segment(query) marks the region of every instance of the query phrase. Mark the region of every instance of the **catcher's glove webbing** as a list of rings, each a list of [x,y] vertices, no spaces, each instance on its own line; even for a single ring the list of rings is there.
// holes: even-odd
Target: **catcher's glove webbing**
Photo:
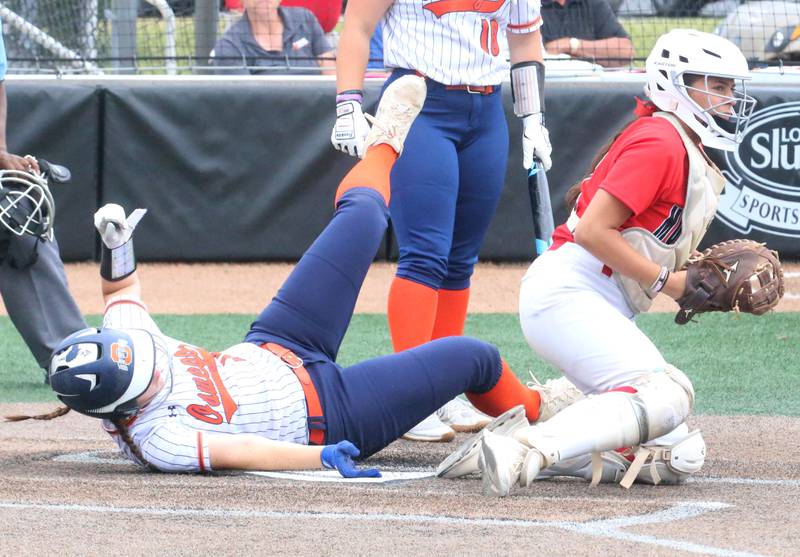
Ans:
[[[681,306],[674,320],[680,325],[690,321],[695,314],[714,311],[735,311],[760,315],[775,307],[784,294],[783,273],[777,252],[769,249],[763,244],[749,240],[739,239],[715,244],[697,256],[690,258],[685,267],[687,274],[685,294],[676,301]]]

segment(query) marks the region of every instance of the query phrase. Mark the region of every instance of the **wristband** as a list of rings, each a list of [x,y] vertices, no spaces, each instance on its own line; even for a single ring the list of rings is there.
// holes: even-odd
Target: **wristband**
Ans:
[[[658,276],[650,288],[653,293],[657,293],[661,291],[666,284],[670,274],[669,270],[666,266],[662,266]]]
[[[535,61],[515,63],[511,68],[512,102],[515,115],[521,117],[544,112],[544,91],[545,67],[541,62]]]
[[[363,90],[347,90],[337,93],[336,98],[337,104],[341,102],[350,101],[355,101],[362,104],[364,94]]]
[[[115,248],[111,249],[102,244],[101,257],[100,274],[102,278],[108,281],[119,281],[131,275],[136,269],[136,260],[134,251],[132,238],[125,243]]]

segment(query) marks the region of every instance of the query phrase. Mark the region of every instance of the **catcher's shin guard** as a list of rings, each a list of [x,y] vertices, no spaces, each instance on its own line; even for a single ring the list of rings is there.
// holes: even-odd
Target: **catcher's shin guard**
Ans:
[[[661,484],[673,485],[682,483],[691,475],[699,471],[703,466],[706,455],[706,446],[700,430],[694,430],[678,442],[668,446],[658,445],[649,445],[640,447],[636,452],[636,456],[628,471],[620,482],[623,487],[630,487],[634,481],[656,485]]]
[[[683,422],[690,413],[694,400],[694,393],[691,383],[683,373],[672,366],[663,371],[646,373],[631,385],[638,392],[632,393],[615,391],[588,397],[571,405],[546,422],[518,430],[512,435],[518,440],[530,447],[537,449],[542,455],[541,467],[545,468],[563,460],[590,453],[599,453],[621,447],[638,445],[666,434]],[[526,483],[530,483],[536,476],[527,476]]]

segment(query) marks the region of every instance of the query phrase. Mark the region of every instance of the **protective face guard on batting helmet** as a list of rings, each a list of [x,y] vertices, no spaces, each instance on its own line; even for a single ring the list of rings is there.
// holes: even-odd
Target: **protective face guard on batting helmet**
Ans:
[[[14,170],[0,170],[0,224],[18,237],[26,234],[53,241],[53,225],[55,214],[55,204],[45,176],[34,172]]]
[[[123,419],[132,415],[139,409],[138,399],[149,387],[157,369],[168,374],[171,360],[165,345],[144,329],[101,329],[89,328],[74,333],[62,341],[52,355],[49,370],[50,385],[59,399],[71,409],[92,417],[112,420]]]

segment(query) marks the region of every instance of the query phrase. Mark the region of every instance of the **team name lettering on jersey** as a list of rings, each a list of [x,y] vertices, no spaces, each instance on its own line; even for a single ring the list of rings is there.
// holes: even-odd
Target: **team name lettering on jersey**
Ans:
[[[503,5],[506,0],[433,0],[422,8],[430,11],[439,18],[448,13],[461,12],[469,12],[489,14],[498,11]]]
[[[198,397],[206,404],[192,404],[187,407],[187,412],[196,419],[212,424],[222,424],[223,416],[220,410],[224,412],[224,420],[229,423],[238,406],[230,395],[219,374],[213,357],[202,349],[184,344],[180,344],[174,356],[180,359],[181,363],[187,366],[186,371],[192,375],[194,382],[198,389]]]

